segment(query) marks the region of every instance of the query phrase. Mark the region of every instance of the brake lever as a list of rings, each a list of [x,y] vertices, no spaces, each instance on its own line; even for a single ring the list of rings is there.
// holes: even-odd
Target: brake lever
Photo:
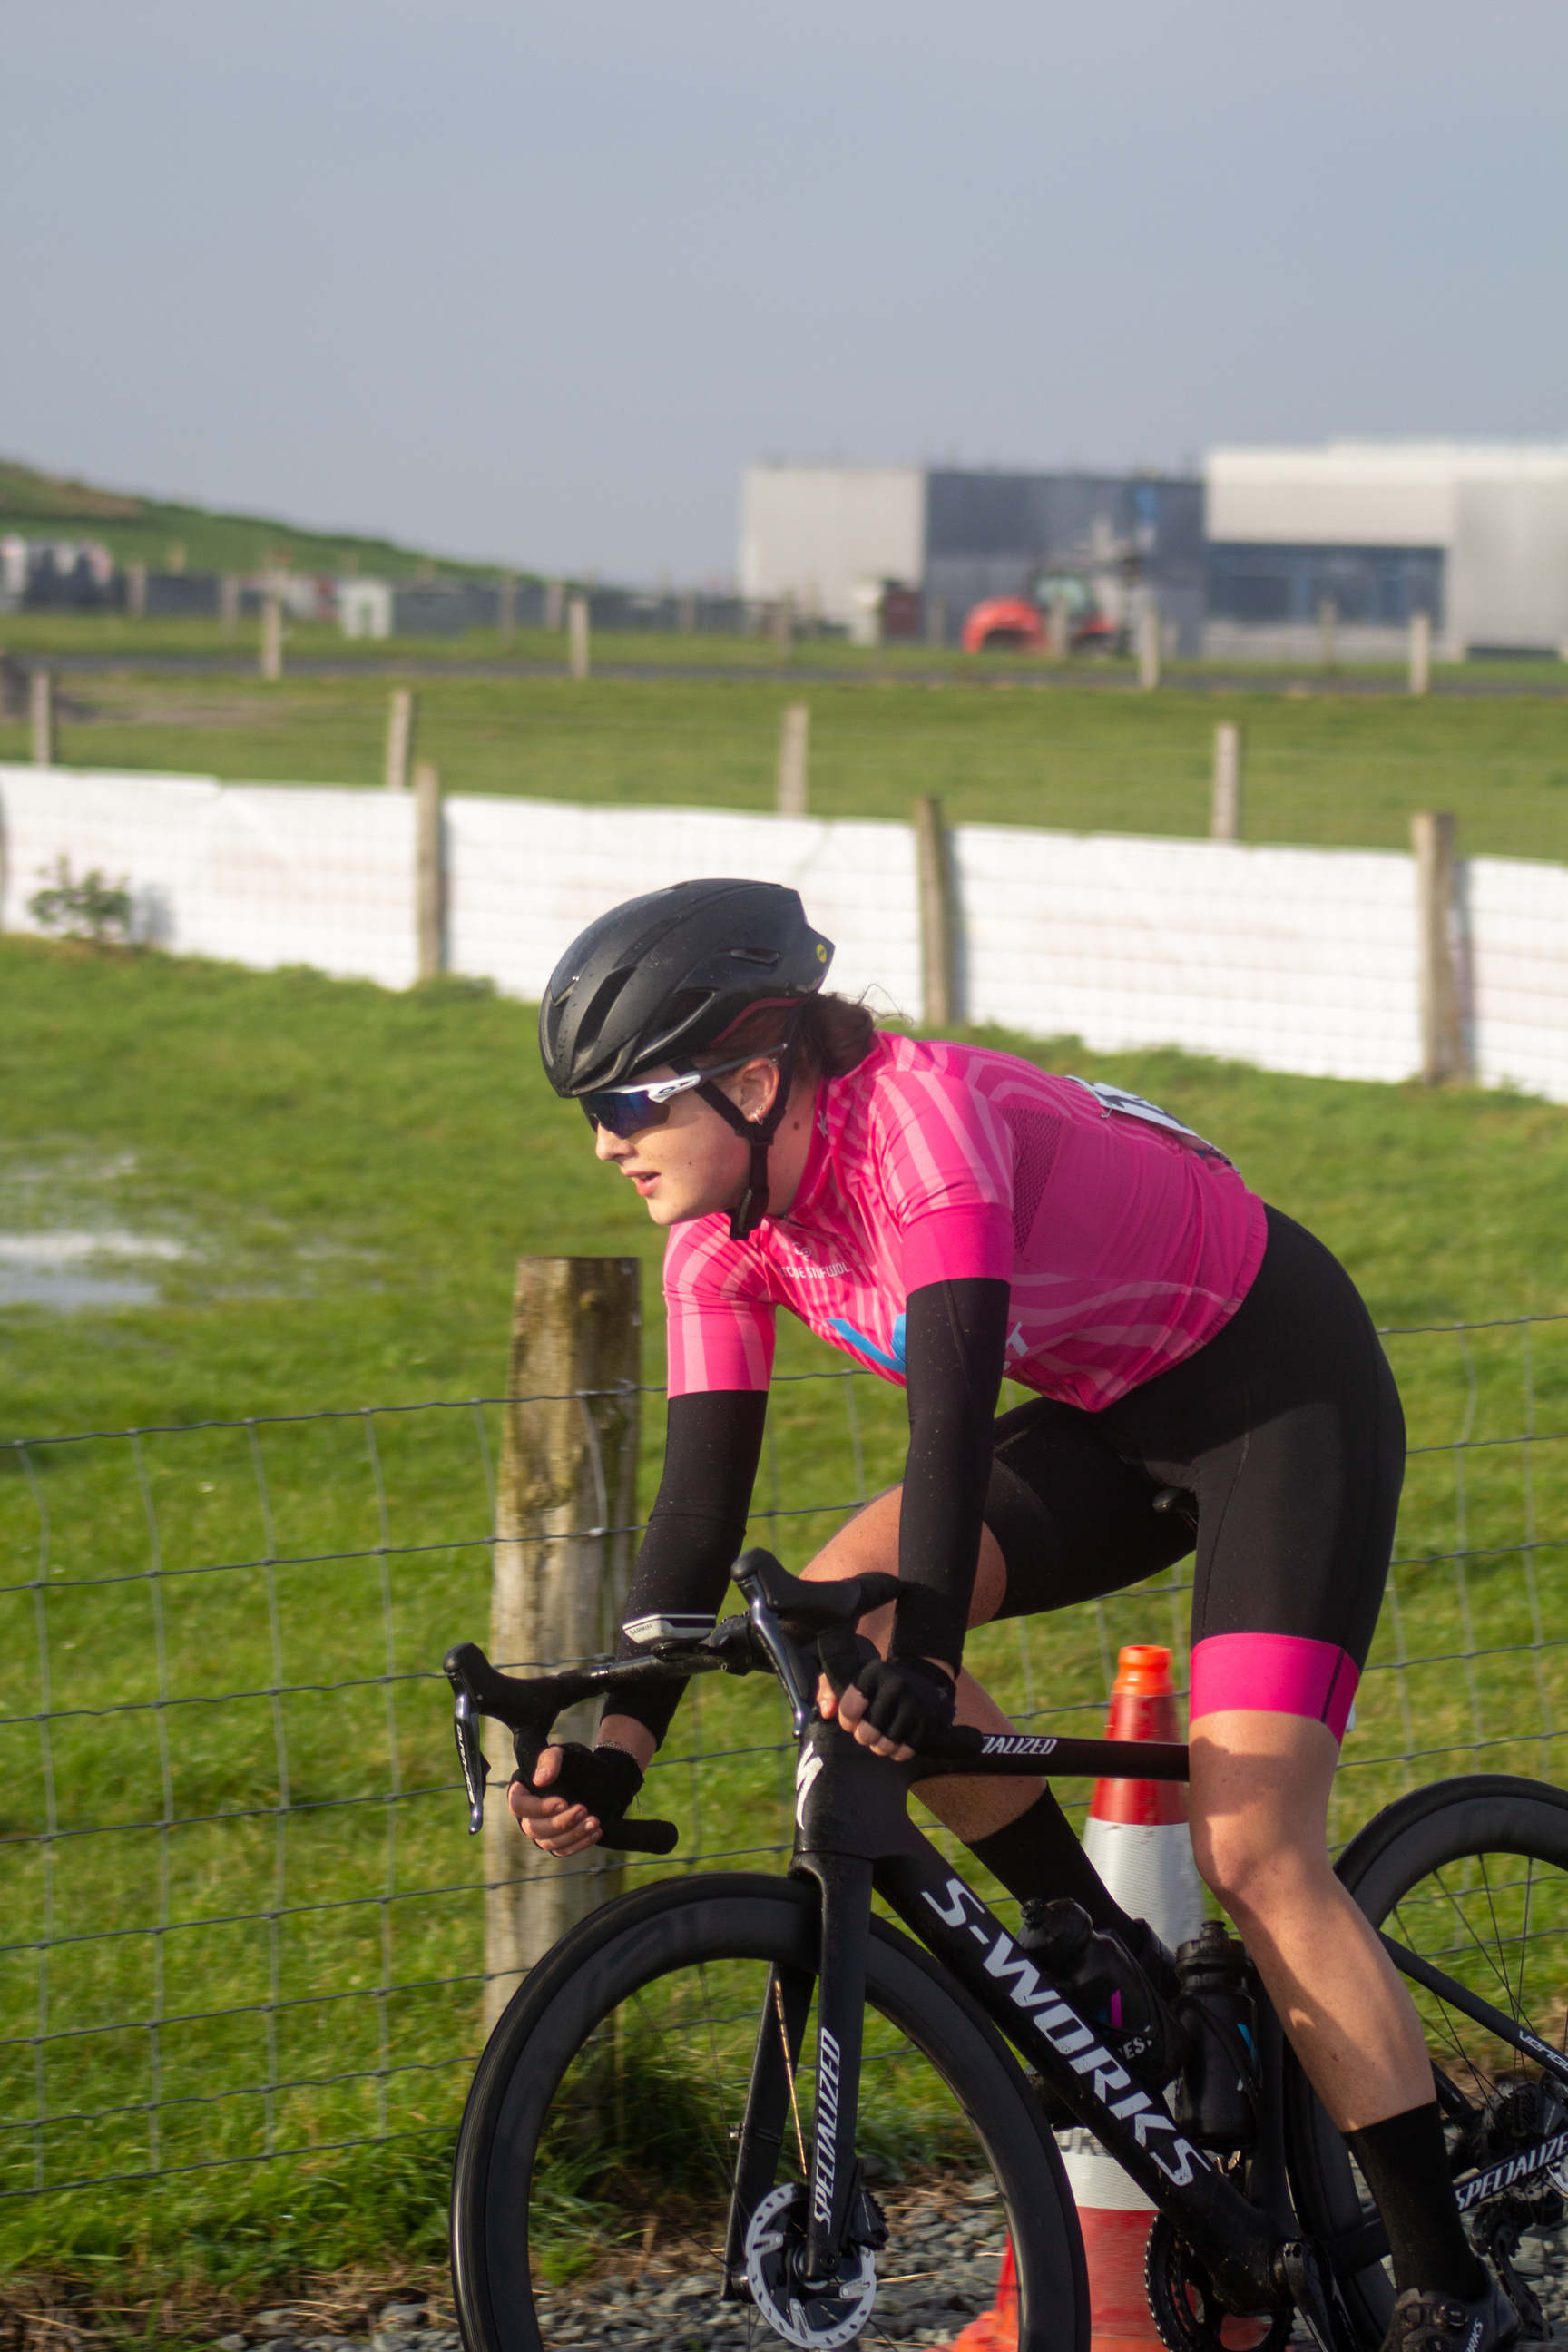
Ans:
[[[473,1643],[456,1644],[445,1656],[444,1668],[454,1694],[454,1735],[468,1804],[468,1834],[478,1834],[483,1824],[486,1789],[490,1778],[479,1735],[479,1718],[487,1715],[512,1728],[514,1754],[525,1780],[531,1784],[531,1775],[550,1735],[551,1719],[516,1721],[520,1703],[516,1685],[508,1690],[505,1680]]]
[[[454,1733],[462,1776],[468,1802],[468,1834],[479,1833],[483,1822],[486,1787],[488,1783],[488,1765],[479,1741],[477,1713],[468,1692],[460,1688],[456,1693],[454,1710]]]

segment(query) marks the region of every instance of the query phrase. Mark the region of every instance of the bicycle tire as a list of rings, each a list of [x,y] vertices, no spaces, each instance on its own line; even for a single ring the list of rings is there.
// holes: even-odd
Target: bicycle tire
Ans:
[[[459,2129],[452,2184],[451,2243],[455,2294],[466,2352],[544,2352],[531,2270],[530,2219],[538,2155],[570,2071],[605,2025],[655,1986],[665,2003],[687,2000],[689,1982],[722,1967],[748,1970],[763,1985],[772,1964],[816,1975],[818,1912],[815,1887],[755,1874],[712,1874],[664,1882],[621,1897],[582,1922],[539,1963],[510,2002],[482,2053]],[[868,1964],[868,2008],[912,2045],[967,2120],[995,2187],[998,2220],[1009,2228],[1019,2277],[1019,2352],[1045,2352],[1047,2326],[1053,2352],[1087,2352],[1090,2330],[1088,2284],[1076,2209],[1050,2128],[1009,2047],[976,2003],[910,1937],[873,1916]],[[713,2342],[769,2345],[779,2340],[748,2304],[742,2326],[711,2332]],[[721,2121],[743,2101],[751,2053],[734,2082],[720,2084]],[[879,2094],[869,2060],[860,2085],[862,2130]],[[874,2308],[859,2341],[868,2346],[890,2340]],[[989,2305],[996,2265],[991,2258],[977,2310]],[[669,2112],[681,2116],[684,2084],[670,2080]],[[723,2274],[721,2259],[708,2265],[715,2297]],[[678,2034],[665,2034],[657,2045],[662,2063]],[[893,2281],[887,2253],[879,2257],[879,2281]],[[760,2003],[748,2011],[753,2038]],[[708,2039],[719,2052],[710,2014]]]
[[[1393,1802],[1361,1831],[1341,1857],[1337,1873],[1369,1919],[1562,2048],[1568,2021],[1557,2018],[1568,1959],[1568,1792],[1516,1776],[1473,1775],[1435,1783]],[[1342,2138],[1288,2049],[1283,2089],[1286,2145],[1298,2216],[1307,2233],[1328,2241],[1355,2228],[1372,2207]],[[1505,2045],[1491,2042],[1431,1996],[1415,1991],[1433,2059],[1471,2107],[1482,2107],[1510,2084],[1528,2086],[1534,2077]],[[1394,2286],[1381,2259],[1340,2281],[1349,2315],[1362,2342],[1380,2344],[1392,2312]],[[1549,2253],[1542,2275],[1560,2321],[1568,2305],[1568,2247]]]

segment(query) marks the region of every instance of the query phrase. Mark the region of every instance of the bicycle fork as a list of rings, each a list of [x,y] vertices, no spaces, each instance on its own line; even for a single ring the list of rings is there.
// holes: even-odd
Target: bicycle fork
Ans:
[[[771,2186],[787,2137],[793,2133],[808,2187],[805,2273],[807,2283],[821,2284],[834,2277],[861,2179],[855,2147],[858,2104],[873,1867],[858,1856],[812,1856],[812,1873],[821,1886],[820,1967],[816,1981],[803,1969],[776,1966],[770,1971],[758,2032],[744,2116],[738,2138],[726,2246],[726,2299],[739,2298],[746,2227],[757,2202]],[[814,1990],[817,1996],[816,2084],[811,2144],[807,2150],[795,2083]]]

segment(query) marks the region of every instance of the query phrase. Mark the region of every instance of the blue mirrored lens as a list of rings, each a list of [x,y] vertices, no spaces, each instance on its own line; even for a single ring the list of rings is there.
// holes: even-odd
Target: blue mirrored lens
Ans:
[[[578,1097],[592,1128],[605,1127],[618,1138],[625,1139],[647,1127],[663,1124],[669,1117],[669,1104],[653,1101],[647,1091],[639,1089],[626,1092],[610,1090],[594,1093]]]

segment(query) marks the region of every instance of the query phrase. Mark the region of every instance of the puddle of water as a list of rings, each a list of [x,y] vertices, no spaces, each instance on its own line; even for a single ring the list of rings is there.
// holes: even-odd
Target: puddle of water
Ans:
[[[130,1278],[108,1278],[12,1268],[0,1259],[0,1307],[37,1306],[63,1312],[89,1307],[144,1306],[157,1303],[159,1293],[156,1285]]]
[[[93,1265],[106,1260],[171,1261],[184,1256],[184,1246],[172,1239],[138,1235],[121,1228],[94,1231],[64,1229],[27,1233],[0,1232],[0,1306],[35,1306],[63,1312],[89,1307],[143,1306],[158,1302],[157,1285],[133,1276],[94,1272]]]

